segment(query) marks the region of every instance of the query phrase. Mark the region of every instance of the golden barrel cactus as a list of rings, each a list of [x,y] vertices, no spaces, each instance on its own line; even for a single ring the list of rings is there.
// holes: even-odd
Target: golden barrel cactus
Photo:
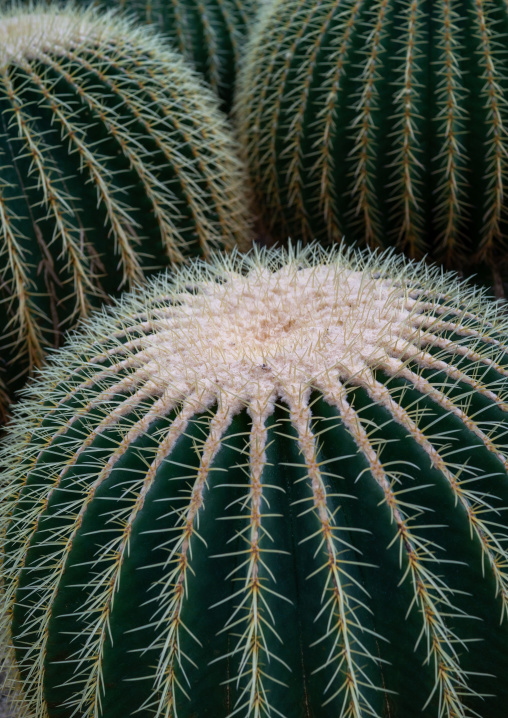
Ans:
[[[0,458],[5,467],[0,507],[1,561],[1,613],[19,714],[42,718],[209,717],[424,718],[501,718],[507,702],[508,634],[508,370],[507,323],[492,305],[449,275],[394,257],[313,248],[218,257],[210,266],[202,262],[156,280],[88,322],[52,360],[13,415]]]
[[[47,348],[59,344],[63,330],[111,294],[135,285],[149,273],[190,256],[208,256],[212,248],[228,249],[247,240],[248,232],[243,176],[233,140],[213,96],[175,52],[164,48],[153,34],[115,15],[52,6],[17,7],[0,13],[0,365],[9,388],[16,389],[31,367],[39,365]]]
[[[275,0],[263,3],[239,76],[237,108],[241,135],[260,213],[269,230],[280,240],[289,235],[307,240],[360,242],[371,247],[394,246],[414,259],[428,255],[452,269],[477,270],[479,262],[489,269],[508,271],[508,199],[508,61],[505,51],[508,40],[508,6],[505,2],[436,0],[432,2],[384,0]]]

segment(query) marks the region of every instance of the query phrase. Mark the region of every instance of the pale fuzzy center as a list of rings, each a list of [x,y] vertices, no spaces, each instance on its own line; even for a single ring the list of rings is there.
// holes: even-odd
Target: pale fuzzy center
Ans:
[[[389,357],[390,348],[395,348],[410,327],[406,293],[388,280],[370,278],[367,274],[325,265],[312,268],[286,267],[274,273],[262,268],[246,276],[233,275],[226,284],[207,283],[200,285],[200,292],[182,295],[182,303],[165,309],[139,357],[141,370],[158,391],[163,387],[172,396],[221,391],[249,400],[256,395],[297,393],[308,386],[370,373],[370,367]]]
[[[4,67],[13,62],[28,59],[36,58],[46,52],[50,52],[54,55],[62,53],[67,49],[76,47],[93,33],[89,20],[81,16],[70,13],[64,14],[52,12],[23,12],[15,15],[0,19],[0,67]]]

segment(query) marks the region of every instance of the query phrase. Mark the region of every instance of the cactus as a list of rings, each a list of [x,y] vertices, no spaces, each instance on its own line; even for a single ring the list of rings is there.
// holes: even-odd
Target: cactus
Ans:
[[[58,344],[61,332],[108,295],[138,283],[145,275],[190,256],[208,256],[212,248],[231,248],[248,237],[244,194],[242,190],[243,175],[234,145],[213,95],[173,51],[162,49],[149,29],[134,29],[133,24],[113,14],[99,16],[91,11],[65,10],[56,7],[6,11],[0,17],[0,359],[7,385],[15,391],[27,372],[41,363],[46,348]]]
[[[209,717],[362,718],[371,717],[500,718],[508,697],[508,563],[506,511],[508,504],[508,322],[477,292],[440,271],[393,255],[321,249],[315,244],[303,250],[266,250],[218,257],[209,265],[198,259],[172,276],[161,276],[92,319],[56,354],[14,412],[0,457],[4,466],[0,522],[3,549],[1,613],[12,650],[9,660],[19,713],[40,718]]]
[[[263,5],[262,17],[255,26],[238,83],[238,116],[257,201],[268,227],[278,237],[294,236],[325,241],[354,240],[372,247],[394,246],[416,259],[428,254],[450,268],[507,266],[508,203],[506,199],[508,176],[508,62],[503,48],[508,44],[508,5],[478,0],[462,3],[441,0],[431,3],[379,0],[276,0]]]
[[[204,77],[222,101],[222,109],[230,111],[237,69],[250,24],[254,17],[260,0],[114,0],[113,4],[134,15],[146,23],[154,24],[167,36],[183,55]],[[103,5],[112,6],[111,0],[94,0],[97,6]],[[90,5],[90,0],[79,0],[81,4]]]

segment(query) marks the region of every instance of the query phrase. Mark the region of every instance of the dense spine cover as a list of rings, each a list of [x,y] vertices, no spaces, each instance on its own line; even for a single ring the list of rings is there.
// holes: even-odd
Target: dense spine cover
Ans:
[[[358,240],[372,247],[396,246],[418,259],[429,253],[455,270],[480,263],[494,267],[507,262],[508,78],[508,6],[505,1],[403,0],[276,0],[265,3],[248,49],[239,82],[238,113],[253,185],[266,224],[277,237],[293,236],[324,240]]]
[[[4,627],[12,644],[11,677],[21,690],[18,714],[43,718],[206,717],[364,718],[368,717],[500,718],[507,702],[508,635],[507,510],[508,504],[508,326],[493,306],[449,275],[393,257],[318,250],[316,246],[303,252],[268,252],[195,264],[172,277],[160,278],[88,323],[54,359],[16,411],[2,450],[4,490],[0,507]]]
[[[260,0],[114,0],[114,4],[145,22],[156,26],[203,76],[221,99],[225,110],[229,110],[231,106],[237,71],[250,26],[257,11]],[[111,1],[103,2],[95,0],[95,5],[111,6]],[[91,0],[79,0],[83,4],[90,4]]]
[[[48,8],[13,9],[0,15],[0,359],[4,371],[1,376],[15,389],[28,370],[41,362],[46,347],[58,345],[62,331],[111,294],[133,286],[149,273],[190,256],[208,256],[212,248],[229,248],[246,241],[248,234],[243,177],[234,142],[211,93],[173,50],[163,49],[152,34],[115,15],[64,9],[55,6]]]

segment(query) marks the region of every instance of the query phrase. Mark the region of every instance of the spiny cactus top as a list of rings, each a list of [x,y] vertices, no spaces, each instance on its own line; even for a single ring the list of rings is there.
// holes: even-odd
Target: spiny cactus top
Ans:
[[[313,249],[218,258],[211,267],[202,262],[161,279],[89,322],[56,357],[15,412],[0,459],[5,466],[0,519],[3,549],[1,614],[12,645],[12,677],[21,687],[20,711],[42,718],[208,717],[363,718],[368,716],[501,718],[508,699],[508,549],[508,372],[507,321],[497,317],[495,308],[452,277],[393,257],[322,251]]]
[[[261,0],[114,0],[113,4],[138,17],[143,21],[157,26],[173,43],[188,61],[203,75],[222,101],[224,110],[228,111],[231,105],[236,75],[249,27],[255,15]],[[78,0],[82,4],[112,7],[112,0]]]
[[[52,8],[13,9],[0,14],[0,358],[10,381],[41,360],[44,346],[57,344],[61,330],[101,298],[138,282],[147,273],[188,256],[207,256],[213,247],[230,248],[247,237],[242,174],[233,143],[212,94],[173,51],[161,48],[152,34],[114,15]]]
[[[480,260],[488,264],[507,263],[508,203],[508,60],[505,51],[508,41],[508,6],[506,2],[436,0],[432,2],[383,0],[274,0],[263,5],[262,20],[255,25],[239,82],[238,108],[255,190],[267,223],[277,235],[333,240],[354,238],[371,246],[396,245],[414,258],[429,253],[452,268]]]

